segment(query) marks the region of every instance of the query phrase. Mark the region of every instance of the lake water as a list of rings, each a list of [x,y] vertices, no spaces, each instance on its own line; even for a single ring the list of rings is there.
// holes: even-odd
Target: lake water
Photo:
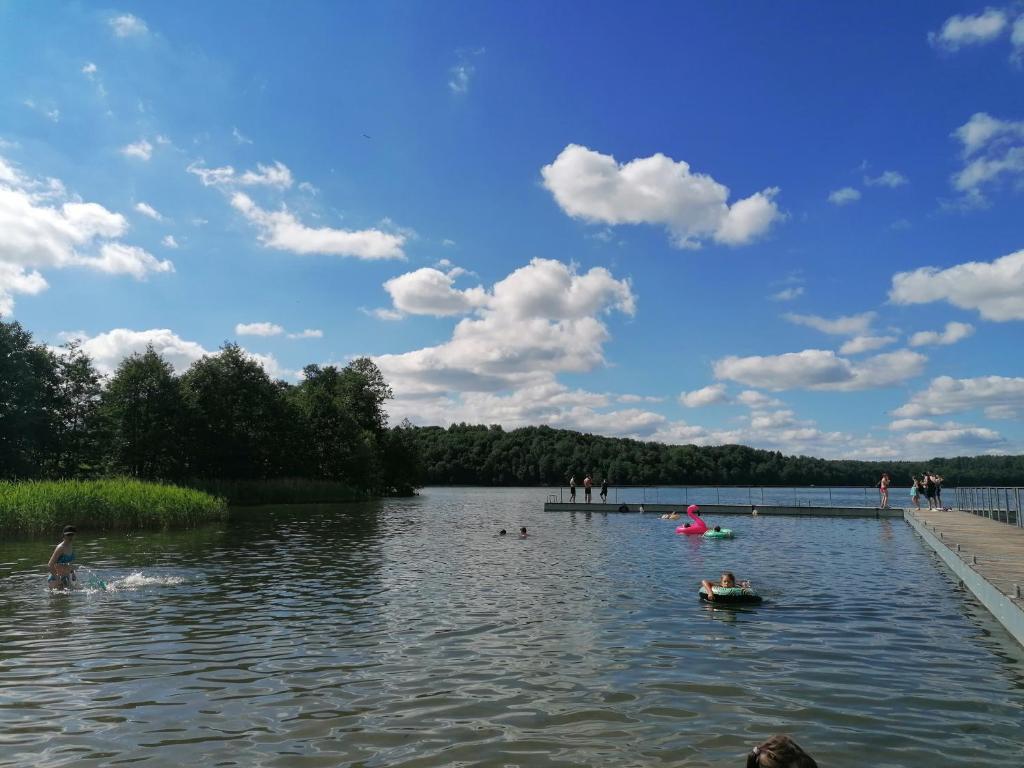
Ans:
[[[776,732],[789,732],[824,766],[838,768],[1024,765],[1024,652],[954,581],[902,520],[723,517],[738,537],[727,541],[694,540],[673,534],[675,525],[649,516],[542,512],[544,489],[429,489],[418,498],[359,505],[249,509],[218,529],[144,536],[79,536],[78,559],[111,584],[110,590],[48,595],[43,566],[56,540],[0,543],[0,766],[408,766],[741,766],[751,745]],[[712,608],[696,600],[698,580],[727,568],[753,581],[770,602],[746,609]],[[528,525],[530,538],[495,537],[499,527],[514,531]]]

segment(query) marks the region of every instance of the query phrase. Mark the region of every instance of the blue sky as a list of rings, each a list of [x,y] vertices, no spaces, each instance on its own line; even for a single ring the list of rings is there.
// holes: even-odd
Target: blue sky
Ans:
[[[956,3],[606,3],[125,3],[115,6],[0,2],[0,312],[52,345],[77,336],[105,372],[150,342],[180,369],[229,340],[239,342],[275,376],[296,381],[302,365],[373,356],[395,388],[392,420],[548,425],[672,442],[741,443],[793,453],[869,458],[1024,452],[1024,363],[1020,354],[1024,313],[1024,66],[1024,5]]]

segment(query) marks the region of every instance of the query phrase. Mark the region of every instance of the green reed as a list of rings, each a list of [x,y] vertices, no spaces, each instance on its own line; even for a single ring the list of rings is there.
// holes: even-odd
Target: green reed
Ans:
[[[226,519],[227,507],[225,499],[194,489],[140,481],[126,478],[82,481],[77,480],[16,482],[0,482],[0,531],[33,535],[58,532],[63,525],[72,524],[88,530],[126,530],[188,528]]]

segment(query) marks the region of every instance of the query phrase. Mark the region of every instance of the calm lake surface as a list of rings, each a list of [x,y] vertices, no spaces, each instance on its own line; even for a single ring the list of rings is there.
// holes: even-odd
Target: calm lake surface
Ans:
[[[108,591],[47,594],[44,564],[57,540],[0,542],[0,766],[462,766],[742,766],[749,746],[776,732],[790,732],[819,762],[834,768],[1024,765],[1024,652],[951,578],[904,521],[726,517],[719,521],[738,532],[732,541],[690,540],[653,516],[541,512],[545,489],[428,489],[418,498],[361,505],[248,509],[220,529],[144,536],[79,536],[78,560],[112,585]],[[697,582],[726,568],[752,581],[771,602],[744,610],[706,607],[696,599]],[[528,525],[530,538],[496,538],[499,527],[514,532]]]

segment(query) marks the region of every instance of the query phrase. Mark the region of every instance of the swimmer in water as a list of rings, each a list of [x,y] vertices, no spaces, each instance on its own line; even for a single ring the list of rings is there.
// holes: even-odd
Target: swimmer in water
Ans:
[[[505,536],[507,535],[507,531],[505,529],[501,529],[498,535],[501,536]]]
[[[78,581],[72,564],[75,558],[73,542],[76,531],[74,526],[69,525],[64,527],[62,533],[63,537],[61,542],[56,546],[47,564],[50,574],[48,578],[48,585],[51,589],[58,588],[69,588]]]
[[[719,583],[715,586],[711,581],[706,579],[701,582],[702,587],[709,600],[714,600],[714,588],[719,587],[728,589],[737,587],[736,580],[734,574],[730,571],[723,571],[721,575]],[[750,588],[751,585],[749,581],[743,581],[739,585],[744,588]]]
[[[519,537],[522,538],[527,538],[528,534],[527,533],[527,529],[525,526],[520,528],[520,532]]]
[[[673,511],[672,512],[662,515],[660,519],[667,520],[676,520],[680,518],[679,512]]]

